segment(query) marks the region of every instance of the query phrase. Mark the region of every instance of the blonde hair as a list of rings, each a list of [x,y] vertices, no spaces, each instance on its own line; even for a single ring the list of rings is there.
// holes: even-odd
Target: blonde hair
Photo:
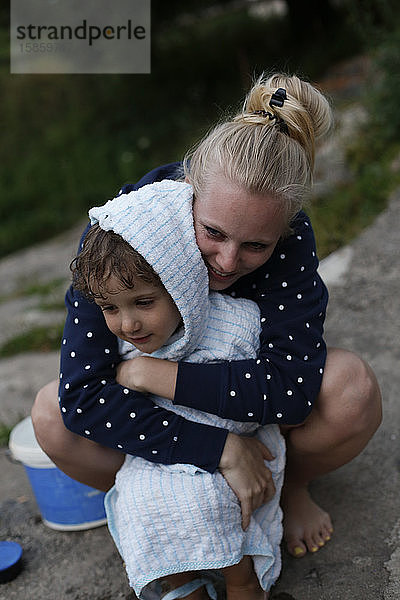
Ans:
[[[295,76],[275,74],[269,77],[261,76],[255,83],[246,98],[241,112],[230,121],[219,124],[204,137],[193,151],[186,156],[184,162],[185,175],[193,187],[195,198],[199,196],[214,176],[222,176],[251,193],[271,195],[282,201],[288,225],[301,208],[312,184],[316,141],[328,132],[332,123],[332,112],[328,101],[324,95],[311,84]],[[271,98],[280,87],[286,91],[286,98],[281,106],[270,105]]]

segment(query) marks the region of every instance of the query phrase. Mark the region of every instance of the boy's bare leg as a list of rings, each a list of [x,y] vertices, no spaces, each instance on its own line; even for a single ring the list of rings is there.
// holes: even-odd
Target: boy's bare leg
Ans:
[[[161,598],[169,592],[190,582],[199,577],[199,573],[189,571],[184,573],[174,574],[166,577],[162,579],[162,593]],[[202,587],[189,594],[183,597],[187,600],[207,600],[209,597],[203,585]]]
[[[108,491],[114,483],[116,473],[123,463],[125,456],[117,451],[103,446],[73,433],[66,429],[63,422],[58,402],[58,381],[53,381],[39,391],[32,409],[32,420],[38,442],[44,451],[61,470],[74,479],[102,491]]]
[[[226,589],[226,600],[267,600],[269,597],[269,593],[263,591],[259,584],[257,577],[254,571],[252,559],[246,555],[238,564],[221,569],[225,579]],[[200,575],[195,572],[186,572],[188,573],[174,574],[163,579],[163,587],[166,592],[177,588],[191,581]],[[204,600],[209,597],[204,587],[203,587],[184,598],[190,600]]]
[[[337,349],[329,349],[328,355],[319,397],[311,414],[302,426],[291,428],[287,434],[287,463],[285,481],[282,493],[282,505],[284,517],[284,536],[288,550],[292,555],[299,558],[305,555],[307,551],[315,552],[329,540],[333,529],[331,520],[328,514],[312,501],[307,487],[313,479],[332,471],[349,462],[363,450],[380,424],[382,415],[380,390],[374,374],[368,365],[353,353]]]
[[[266,600],[270,597],[268,592],[264,592],[260,586],[259,582],[254,570],[252,560],[249,556],[245,556],[238,564],[222,569],[223,574],[225,578],[227,600]]]

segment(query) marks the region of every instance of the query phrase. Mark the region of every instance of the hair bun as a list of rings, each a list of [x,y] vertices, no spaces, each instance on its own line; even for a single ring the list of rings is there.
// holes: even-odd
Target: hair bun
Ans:
[[[247,95],[242,111],[231,120],[223,122],[214,127],[185,158],[185,175],[193,187],[195,198],[199,198],[216,178],[223,178],[249,192],[275,198],[280,202],[287,222],[286,235],[290,230],[290,222],[302,207],[312,185],[314,163],[315,141],[329,130],[332,122],[332,114],[328,101],[316,88],[294,76],[276,74],[266,78],[261,76]]]
[[[287,128],[285,132],[302,145],[309,158],[310,165],[314,164],[315,142],[328,132],[332,124],[332,112],[328,101],[324,95],[311,84],[300,79],[296,76],[290,76],[282,74],[274,74],[268,77],[261,76],[252,87],[245,100],[242,113],[235,118],[235,120],[245,117],[247,122],[250,115],[259,116],[250,121],[266,124],[265,116],[272,112],[276,119],[276,123],[285,123]],[[283,90],[280,94],[277,90]]]

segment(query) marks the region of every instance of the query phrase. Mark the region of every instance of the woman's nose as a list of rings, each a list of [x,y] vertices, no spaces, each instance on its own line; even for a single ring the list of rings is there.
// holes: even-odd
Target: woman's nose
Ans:
[[[238,262],[238,249],[232,245],[223,244],[219,250],[218,255],[216,259],[217,264],[221,271],[227,273],[231,273],[236,271]]]

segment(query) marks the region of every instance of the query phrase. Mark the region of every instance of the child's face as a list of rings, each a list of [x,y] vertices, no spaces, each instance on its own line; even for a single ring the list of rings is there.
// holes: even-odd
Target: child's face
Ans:
[[[175,331],[181,322],[181,316],[172,299],[164,288],[147,283],[140,279],[136,279],[134,288],[121,290],[121,283],[112,275],[107,283],[106,290],[103,298],[96,299],[96,303],[102,309],[106,323],[111,332],[120,338],[131,343],[142,352],[151,353],[163,346]]]

